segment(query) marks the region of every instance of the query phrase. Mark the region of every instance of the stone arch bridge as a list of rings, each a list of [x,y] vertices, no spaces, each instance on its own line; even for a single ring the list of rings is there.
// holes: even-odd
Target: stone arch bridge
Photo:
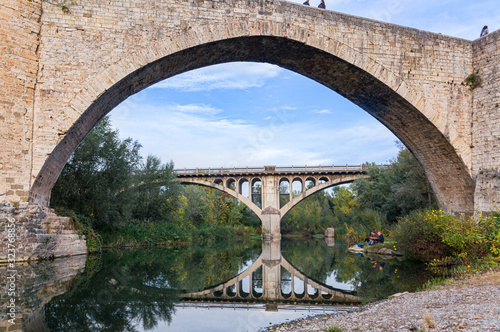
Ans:
[[[178,179],[182,182],[188,184],[195,184],[214,188],[222,191],[239,200],[252,210],[260,219],[262,223],[262,234],[264,238],[281,238],[280,225],[281,220],[289,210],[307,197],[319,191],[338,185],[352,182],[359,176],[367,177],[367,165],[346,165],[342,166],[328,166],[278,167],[274,166],[234,168],[181,169],[175,170]],[[298,183],[301,189],[299,194],[294,195],[292,188],[293,183]],[[288,196],[284,205],[281,201],[281,196]],[[244,188],[245,184],[248,195],[244,195]]]
[[[366,111],[392,131],[411,151],[422,165],[442,208],[454,212],[491,211],[500,201],[500,52],[499,31],[471,41],[278,0],[185,0],[126,0],[120,1],[80,0],[74,5],[62,0],[2,0],[0,7],[0,171],[0,193],[6,201],[28,201],[45,206],[49,204],[51,190],[69,156],[99,120],[129,96],[153,84],[182,72],[214,64],[235,61],[248,61],[272,63],[306,76],[334,90]],[[472,73],[481,78],[482,84],[473,90],[462,84]]]

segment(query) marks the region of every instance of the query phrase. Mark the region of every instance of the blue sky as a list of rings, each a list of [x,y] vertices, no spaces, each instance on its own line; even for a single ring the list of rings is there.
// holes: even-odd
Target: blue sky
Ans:
[[[110,113],[113,126],[119,130],[121,138],[132,137],[144,145],[141,151],[144,156],[151,154],[158,156],[164,161],[174,160],[175,168],[252,166],[275,165],[279,166],[306,165],[359,164],[367,161],[381,163],[387,162],[397,154],[396,137],[377,121],[354,104],[316,82],[295,73],[270,64],[248,63],[229,63],[200,69],[182,74],[159,83],[132,96],[118,106]],[[471,40],[477,38],[483,26],[488,24],[490,32],[500,28],[500,0],[475,2],[471,1],[387,0],[326,0],[327,9],[407,26]],[[318,0],[310,0],[311,6],[317,6]]]

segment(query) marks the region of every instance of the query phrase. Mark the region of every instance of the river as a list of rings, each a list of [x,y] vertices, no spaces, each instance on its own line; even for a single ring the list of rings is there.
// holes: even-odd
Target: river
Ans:
[[[250,241],[227,241],[212,245],[171,248],[152,248],[107,250],[98,255],[70,257],[37,263],[18,263],[21,317],[15,321],[23,331],[258,331],[272,324],[284,322],[306,316],[324,313],[346,312],[357,306],[386,297],[395,293],[414,290],[428,280],[429,276],[421,266],[406,263],[395,258],[385,260],[379,257],[369,257],[349,252],[344,241],[318,239],[284,239],[272,242]]]

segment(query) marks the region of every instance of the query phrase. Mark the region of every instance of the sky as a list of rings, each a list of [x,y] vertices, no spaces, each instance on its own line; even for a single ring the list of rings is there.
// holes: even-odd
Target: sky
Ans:
[[[150,154],[160,157],[163,162],[174,161],[175,168],[255,166],[354,165],[367,162],[387,163],[397,155],[396,137],[387,129],[363,110],[331,90],[305,77],[271,64],[240,62],[207,67],[181,74],[156,84],[128,98],[110,113],[113,127],[119,131],[122,138],[130,137],[142,144],[141,154],[145,157]],[[488,25],[491,32],[500,28],[500,0],[473,1],[397,0],[325,0],[327,9],[471,40],[478,38],[483,25]],[[311,6],[317,6],[320,0],[310,0]]]

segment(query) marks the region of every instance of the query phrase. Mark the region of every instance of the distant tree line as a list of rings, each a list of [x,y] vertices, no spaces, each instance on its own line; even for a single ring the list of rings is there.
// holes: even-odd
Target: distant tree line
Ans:
[[[178,241],[189,241],[195,238],[216,238],[260,232],[260,220],[251,210],[230,196],[215,189],[196,186],[182,186],[176,178],[173,162],[162,163],[159,158],[151,155],[144,159],[140,155],[141,144],[129,138],[121,140],[117,131],[112,129],[109,117],[105,117],[89,134],[75,151],[67,163],[53,189],[51,204],[54,208],[73,211],[86,225],[100,233],[117,235],[105,237],[105,242],[124,243],[166,243]],[[339,186],[330,191],[324,191],[311,196],[292,209],[282,220],[282,232],[308,234],[323,233],[327,227],[335,227],[339,236],[358,238],[371,229],[382,229],[414,210],[429,207],[435,207],[436,201],[421,166],[408,150],[400,145],[399,155],[386,167],[379,167],[374,164],[369,165],[368,172],[369,178],[358,178],[349,186]],[[282,195],[281,199],[289,199],[287,195]]]
[[[259,226],[258,218],[247,208],[225,194],[213,189],[194,186],[183,187],[176,178],[173,162],[162,163],[160,158],[150,155],[144,161],[139,152],[142,145],[129,138],[121,140],[117,131],[112,129],[109,117],[105,117],[89,134],[75,151],[65,166],[52,191],[51,206],[61,210],[71,210],[93,229],[105,234],[120,233],[122,239],[128,233],[133,233],[133,241],[137,241],[141,238],[154,242],[183,241],[189,240],[188,234],[197,229],[224,227],[228,237],[231,232],[228,228],[240,226],[244,223],[248,226]],[[214,230],[209,235],[225,232],[220,229]],[[148,229],[148,232],[138,231],[139,228]]]
[[[369,178],[359,177],[351,185],[334,187],[333,190],[320,192],[306,199],[288,213],[284,218],[281,229],[286,232],[300,232],[309,234],[322,233],[328,227],[335,227],[339,236],[351,236],[355,238],[365,235],[372,229],[380,230],[397,222],[398,218],[406,215],[414,210],[436,206],[436,199],[420,165],[410,152],[399,143],[400,150],[396,158],[390,161],[388,167],[380,167],[371,163],[368,168]]]

